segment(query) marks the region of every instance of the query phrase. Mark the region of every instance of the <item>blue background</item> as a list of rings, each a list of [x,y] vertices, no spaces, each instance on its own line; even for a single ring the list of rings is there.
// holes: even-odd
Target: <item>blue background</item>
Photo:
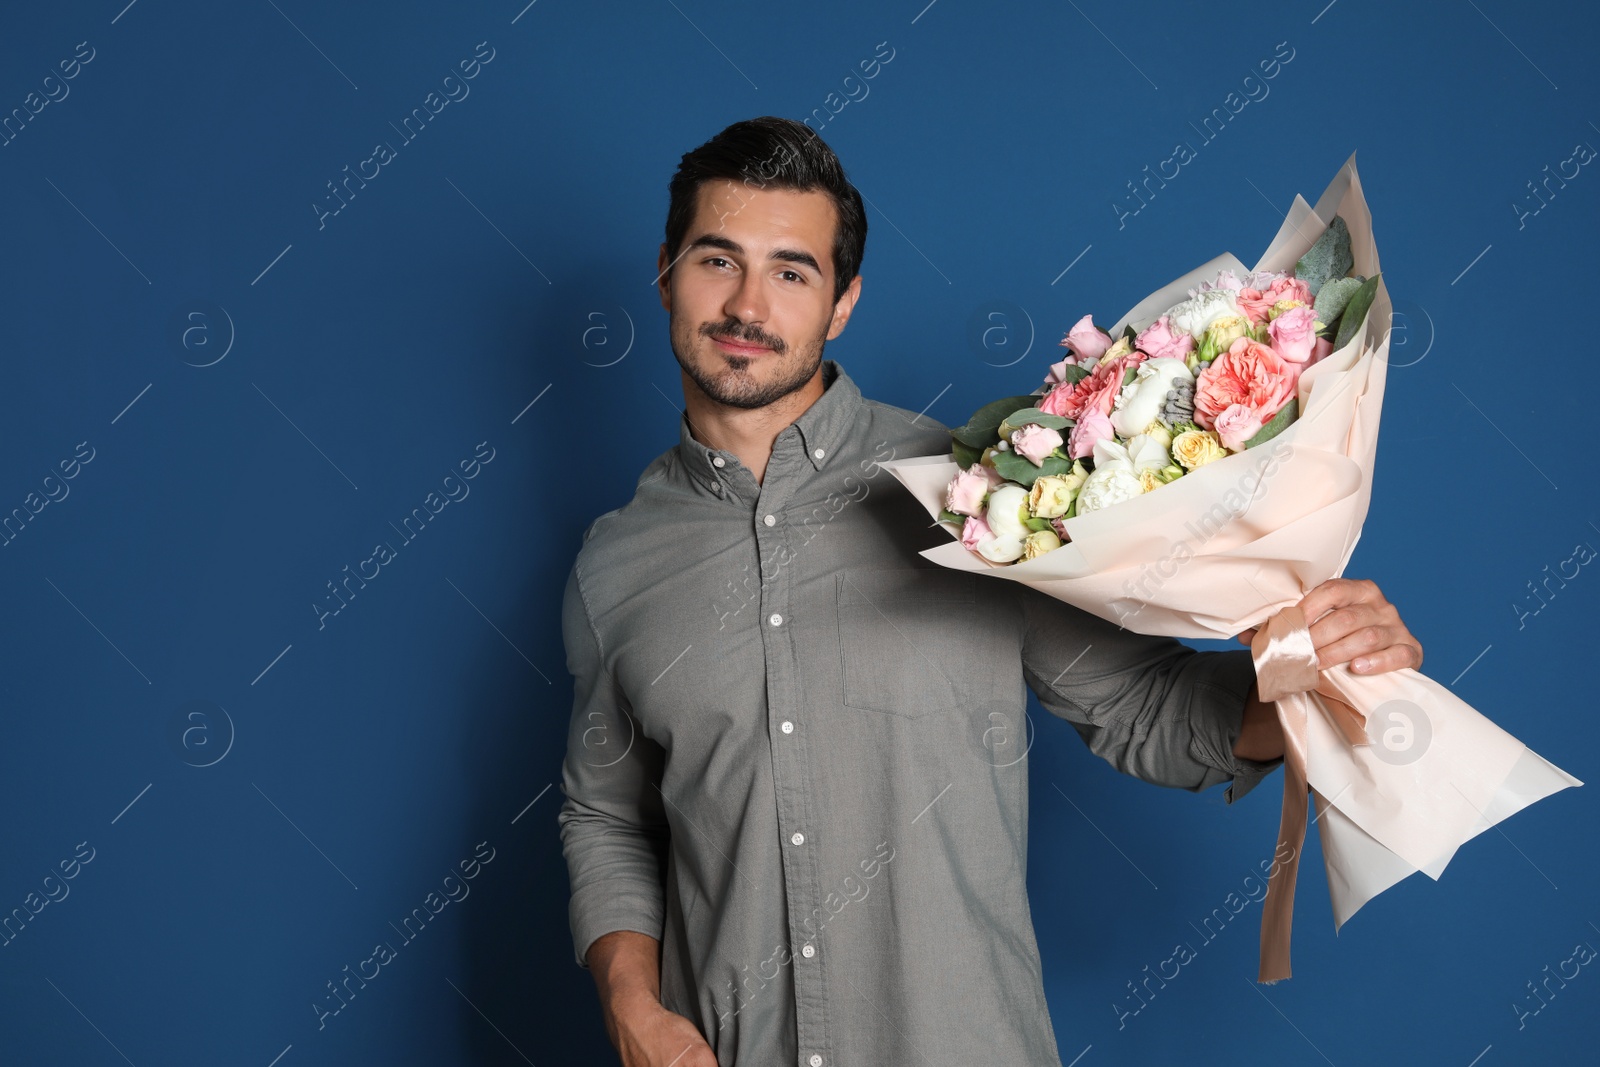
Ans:
[[[64,489],[0,549],[6,691],[0,761],[0,914],[12,914],[84,842],[94,859],[0,949],[0,1061],[33,1064],[591,1063],[609,1059],[590,978],[572,963],[555,816],[570,694],[558,627],[559,592],[585,524],[629,498],[637,471],[676,439],[681,393],[653,283],[669,177],[680,155],[741,117],[811,115],[871,205],[863,296],[847,333],[828,348],[869,395],[956,424],[981,400],[1031,388],[1080,314],[1111,322],[1145,293],[1225,250],[1253,262],[1297,191],[1313,199],[1355,150],[1398,316],[1373,508],[1349,573],[1377,579],[1427,647],[1427,672],[1581,779],[1596,776],[1592,686],[1597,576],[1587,567],[1535,613],[1527,586],[1600,536],[1593,454],[1595,165],[1535,202],[1526,186],[1599,139],[1593,8],[1576,4],[1299,2],[1236,11],[1189,4],[749,3],[683,0],[623,4],[112,1],[9,8],[0,19],[0,115],[23,103],[86,40],[94,58],[0,149],[6,242],[0,275],[0,514]],[[1258,910],[1252,905],[1135,1016],[1127,991],[1268,855],[1278,816],[1278,778],[1236,806],[1121,779],[1036,705],[1030,890],[1063,1062],[1504,1063],[1569,1062],[1594,1056],[1600,980],[1588,967],[1543,1005],[1525,987],[1600,936],[1595,790],[1561,792],[1465,846],[1438,884],[1416,876],[1368,905],[1336,939],[1316,853],[1300,886],[1293,981],[1254,986]],[[484,841],[494,859],[321,1030],[312,1005]],[[494,459],[335,616],[329,589],[484,443]],[[493,60],[409,143],[393,128],[482,43]],[[335,215],[327,187],[381,140],[397,155]],[[1182,141],[1197,155],[1135,215],[1126,188]],[[1255,98],[1207,144],[1192,127],[1233,92]],[[843,80],[883,42],[894,55],[863,88]],[[93,458],[68,482],[44,480],[85,441]],[[1269,82],[1244,83],[1283,42],[1293,54]]]

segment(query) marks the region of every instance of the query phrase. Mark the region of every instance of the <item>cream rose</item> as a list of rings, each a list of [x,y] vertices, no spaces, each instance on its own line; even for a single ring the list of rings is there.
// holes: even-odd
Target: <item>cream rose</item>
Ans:
[[[1033,559],[1061,546],[1062,543],[1053,531],[1037,531],[1030,534],[1023,543],[1023,559],[1028,560]]]
[[[1195,429],[1179,434],[1171,443],[1171,454],[1185,469],[1192,471],[1225,456],[1227,452],[1215,432]]]
[[[1028,497],[1028,507],[1031,514],[1039,518],[1057,518],[1065,515],[1087,477],[1088,473],[1080,462],[1074,462],[1072,470],[1064,475],[1044,475],[1037,478]]]

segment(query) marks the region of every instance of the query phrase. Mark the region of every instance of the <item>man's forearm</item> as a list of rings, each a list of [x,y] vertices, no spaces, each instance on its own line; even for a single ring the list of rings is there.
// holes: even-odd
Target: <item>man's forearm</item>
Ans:
[[[1260,762],[1267,762],[1284,756],[1284,741],[1281,727],[1273,704],[1261,702],[1256,685],[1252,683],[1245,705],[1239,734],[1232,748],[1233,756]]]
[[[590,947],[585,958],[594,977],[608,1032],[615,1044],[618,1040],[617,1019],[641,1008],[660,1009],[660,943],[655,937],[632,931],[616,931],[600,936]]]

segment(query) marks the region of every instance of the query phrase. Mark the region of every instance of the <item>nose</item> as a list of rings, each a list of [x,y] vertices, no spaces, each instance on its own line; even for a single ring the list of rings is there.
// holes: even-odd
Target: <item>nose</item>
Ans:
[[[728,316],[748,325],[763,323],[769,312],[767,297],[764,285],[765,280],[759,273],[747,271],[740,274],[737,284],[730,293],[723,310]]]

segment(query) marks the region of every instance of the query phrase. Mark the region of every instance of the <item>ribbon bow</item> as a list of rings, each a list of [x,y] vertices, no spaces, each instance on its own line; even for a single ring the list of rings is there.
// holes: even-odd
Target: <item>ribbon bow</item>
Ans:
[[[1305,615],[1297,606],[1287,606],[1262,624],[1250,643],[1260,701],[1273,703],[1284,734],[1284,793],[1277,852],[1288,844],[1290,856],[1274,865],[1263,906],[1259,982],[1273,983],[1290,976],[1290,952],[1294,896],[1299,863],[1307,827],[1308,805],[1307,751],[1308,719],[1314,707],[1319,708],[1351,746],[1369,745],[1365,717],[1324,685]]]

